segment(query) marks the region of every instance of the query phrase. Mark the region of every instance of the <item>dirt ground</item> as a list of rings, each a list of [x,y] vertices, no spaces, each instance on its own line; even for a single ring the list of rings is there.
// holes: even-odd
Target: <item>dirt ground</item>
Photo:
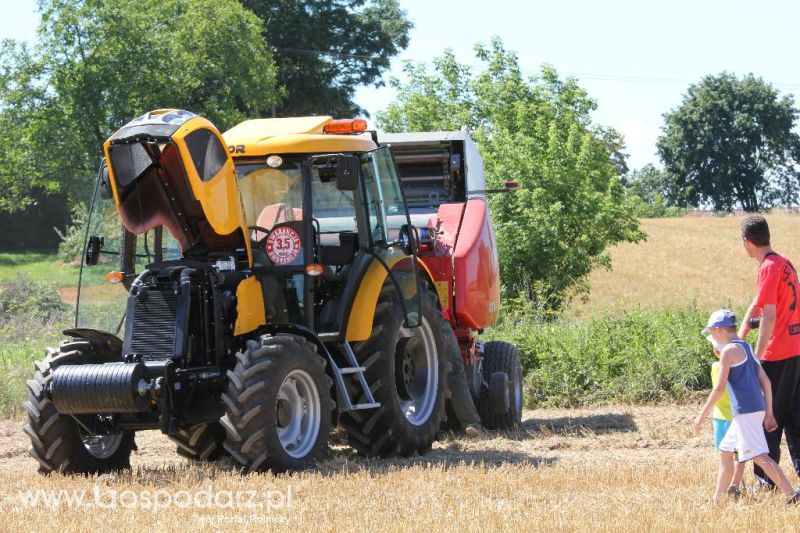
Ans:
[[[739,529],[792,530],[800,517],[800,507],[786,508],[780,495],[759,493],[714,508],[709,502],[715,478],[716,456],[711,446],[711,424],[695,435],[690,426],[698,405],[650,407],[610,407],[568,410],[553,409],[526,411],[521,429],[516,432],[491,432],[486,439],[471,441],[454,434],[435,444],[430,454],[406,459],[368,460],[355,456],[338,432],[333,437],[331,457],[311,471],[276,476],[269,474],[242,476],[229,461],[194,465],[176,455],[170,442],[158,432],[139,433],[130,472],[91,478],[36,474],[37,463],[27,455],[28,438],[22,431],[23,420],[0,420],[0,531],[75,531],[98,530],[139,531],[241,531],[283,528],[332,531],[373,530],[454,530],[459,529],[613,531]],[[744,481],[753,484],[750,469]],[[798,481],[794,473],[788,476],[795,486]]]

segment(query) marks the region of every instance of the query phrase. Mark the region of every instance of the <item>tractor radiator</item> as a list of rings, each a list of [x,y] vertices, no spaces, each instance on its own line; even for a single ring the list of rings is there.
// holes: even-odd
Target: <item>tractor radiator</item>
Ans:
[[[144,361],[164,360],[172,357],[174,353],[176,330],[176,313],[178,302],[178,296],[172,292],[150,290],[142,295],[129,297],[125,339],[123,350],[125,356],[137,355]]]

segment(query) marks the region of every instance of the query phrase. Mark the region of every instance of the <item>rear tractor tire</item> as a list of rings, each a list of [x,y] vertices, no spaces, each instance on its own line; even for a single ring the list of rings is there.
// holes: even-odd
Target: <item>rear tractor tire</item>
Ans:
[[[512,344],[500,341],[490,341],[485,343],[483,357],[483,373],[485,381],[489,384],[489,390],[482,392],[476,403],[483,426],[489,429],[516,429],[521,422],[523,400],[522,373],[518,351]]]
[[[108,435],[91,435],[83,426],[90,427],[92,415],[80,415],[72,416],[59,414],[46,394],[47,385],[58,367],[65,365],[98,364],[120,360],[119,354],[113,354],[86,340],[65,341],[58,349],[48,349],[44,360],[35,362],[36,371],[32,379],[28,380],[28,399],[22,406],[28,415],[28,422],[23,428],[33,442],[29,452],[40,463],[40,473],[60,472],[64,473],[95,474],[130,468],[130,454],[135,447],[133,431],[125,431]]]
[[[259,340],[248,341],[245,351],[236,354],[237,362],[235,368],[227,372],[228,386],[223,398],[227,406],[225,416],[219,421],[228,435],[223,446],[248,472],[270,470],[277,472],[310,468],[328,453],[328,441],[335,405],[332,399],[332,379],[325,373],[326,360],[319,355],[314,344],[299,336],[286,334],[263,335]]]
[[[342,413],[339,420],[347,431],[350,444],[361,454],[381,457],[410,456],[428,451],[436,437],[445,414],[445,398],[447,394],[447,378],[450,366],[447,359],[448,341],[443,335],[444,326],[449,327],[440,310],[435,295],[424,287],[420,287],[421,325],[415,328],[403,328],[403,312],[395,289],[387,283],[381,291],[375,311],[371,337],[352,346],[358,363],[366,369],[365,376],[376,402],[381,404],[380,408]],[[357,403],[366,402],[363,394]]]

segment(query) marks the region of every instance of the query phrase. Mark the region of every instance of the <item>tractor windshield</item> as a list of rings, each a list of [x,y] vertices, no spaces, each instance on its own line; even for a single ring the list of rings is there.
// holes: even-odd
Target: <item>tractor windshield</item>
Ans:
[[[78,288],[75,295],[76,303],[76,327],[97,329],[114,333],[117,332],[125,311],[127,292],[122,283],[113,284],[106,281],[106,276],[109,272],[119,270],[119,253],[121,246],[122,228],[118,212],[112,200],[105,200],[97,197],[87,220],[89,238],[81,258],[82,266]],[[87,264],[87,255],[91,256],[94,252],[96,264]]]
[[[119,213],[112,199],[101,199],[98,192],[86,220],[88,235],[80,260],[82,267],[77,289],[73,294],[76,306],[75,327],[96,329],[118,334],[123,324],[128,292],[124,283],[108,281],[117,279],[108,273],[121,271],[121,253],[124,235]],[[131,240],[126,247],[134,253],[134,272],[141,272],[147,264],[157,261],[181,258],[181,249],[179,243],[169,232],[160,227],[138,238],[127,232],[127,238]]]
[[[237,162],[238,183],[252,244],[254,266],[271,270],[266,308],[268,322],[312,323],[310,316],[312,308],[307,308],[305,265],[315,260],[307,256],[309,242],[319,246],[318,253],[330,246],[340,247],[343,239],[355,235],[357,230],[355,204],[352,191],[338,191],[335,182],[335,171],[329,176],[326,169],[314,168],[304,177],[303,165],[308,159],[307,155],[274,155],[264,159]],[[305,179],[310,183],[310,203],[312,214],[304,212]],[[343,265],[340,259],[326,256],[325,263]],[[309,236],[309,222],[314,222]]]
[[[241,193],[246,219],[249,225],[262,227],[268,230],[280,222],[302,219],[302,164],[304,157],[283,157],[273,156],[269,159],[275,166],[271,166],[264,161],[238,164],[239,188]],[[356,230],[355,210],[352,192],[338,190],[334,180],[320,174],[320,170],[315,167],[312,171],[312,202],[314,217],[319,223],[321,234]]]

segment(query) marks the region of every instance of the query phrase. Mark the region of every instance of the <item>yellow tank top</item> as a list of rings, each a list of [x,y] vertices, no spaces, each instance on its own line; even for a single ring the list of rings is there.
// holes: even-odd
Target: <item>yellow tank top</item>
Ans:
[[[733,420],[730,404],[730,401],[727,388],[714,407],[712,417],[716,419],[727,420]],[[718,382],[721,369],[719,361],[715,361],[711,367],[711,374],[712,386],[716,386]]]

